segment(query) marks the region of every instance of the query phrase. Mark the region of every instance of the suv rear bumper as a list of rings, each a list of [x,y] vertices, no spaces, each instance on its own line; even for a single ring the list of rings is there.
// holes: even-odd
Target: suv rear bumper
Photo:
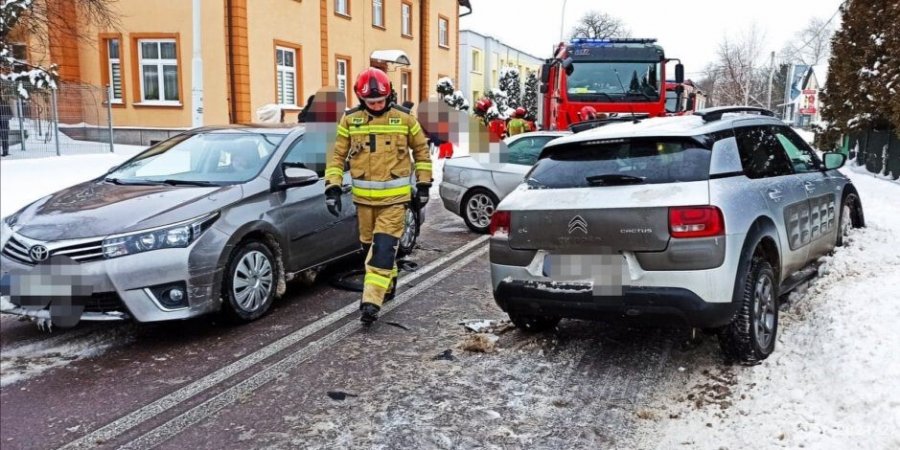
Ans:
[[[503,280],[499,283],[494,291],[495,302],[506,312],[595,320],[616,320],[655,325],[685,325],[702,328],[709,328],[727,325],[732,319],[737,309],[734,303],[711,303],[703,301],[697,294],[685,288],[669,287],[642,287],[626,286],[622,288],[622,295],[595,295],[590,286],[585,284],[542,281]]]

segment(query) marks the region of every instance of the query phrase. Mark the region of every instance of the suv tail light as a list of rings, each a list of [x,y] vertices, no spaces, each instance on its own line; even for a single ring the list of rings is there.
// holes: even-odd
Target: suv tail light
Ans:
[[[492,215],[489,227],[489,231],[492,236],[499,234],[508,236],[510,228],[510,212],[506,211],[495,211]]]
[[[674,207],[669,209],[669,229],[670,235],[674,238],[686,238],[709,237],[723,235],[725,234],[724,218],[720,209],[713,206],[697,206],[695,207]]]

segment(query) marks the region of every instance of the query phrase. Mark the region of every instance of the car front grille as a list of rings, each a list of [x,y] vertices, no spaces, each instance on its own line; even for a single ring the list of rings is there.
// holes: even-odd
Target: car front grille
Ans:
[[[103,259],[104,255],[102,245],[102,240],[96,240],[96,241],[80,242],[76,244],[66,245],[56,248],[50,249],[49,257],[60,255],[66,256],[77,262],[88,262]],[[29,247],[12,236],[2,250],[2,254],[17,262],[28,265],[34,265],[35,263],[29,255]]]

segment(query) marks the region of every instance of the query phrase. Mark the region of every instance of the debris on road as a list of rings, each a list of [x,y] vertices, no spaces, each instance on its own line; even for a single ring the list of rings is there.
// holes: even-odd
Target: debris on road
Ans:
[[[446,360],[451,361],[455,360],[455,358],[452,354],[452,349],[448,349],[443,351],[443,352],[432,358],[432,360]]]
[[[348,397],[358,397],[358,395],[349,393],[342,391],[328,391],[327,394],[330,399],[340,401],[344,400]]]
[[[397,322],[386,322],[386,324],[392,326],[408,331],[410,330],[410,328],[404,325]]]
[[[515,328],[513,324],[508,320],[478,319],[480,320],[467,320],[459,322],[460,325],[463,325],[466,331],[477,333],[490,333],[500,335],[509,331]]]
[[[468,335],[459,346],[463,350],[472,352],[491,353],[496,351],[496,344],[500,337],[491,333],[475,333],[477,334]]]

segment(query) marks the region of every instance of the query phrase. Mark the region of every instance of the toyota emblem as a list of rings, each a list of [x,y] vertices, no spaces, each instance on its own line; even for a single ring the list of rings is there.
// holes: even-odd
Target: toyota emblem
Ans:
[[[34,262],[41,262],[46,260],[49,256],[49,250],[43,245],[33,245],[29,250],[29,255]]]

